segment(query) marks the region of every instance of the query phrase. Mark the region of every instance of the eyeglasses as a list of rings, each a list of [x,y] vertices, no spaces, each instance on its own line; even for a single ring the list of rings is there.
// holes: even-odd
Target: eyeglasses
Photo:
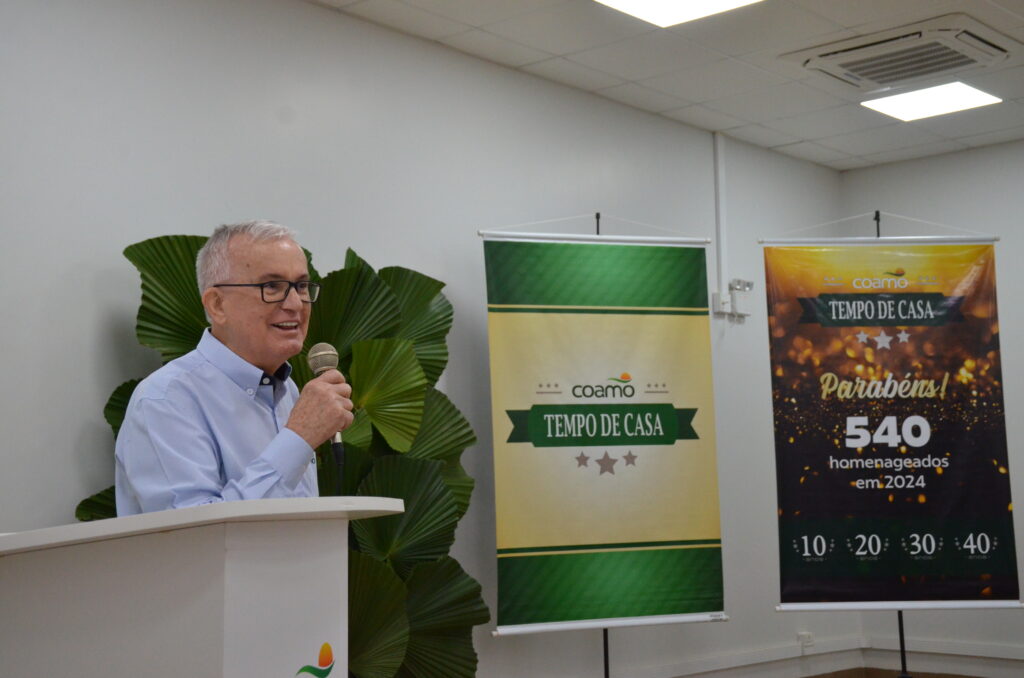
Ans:
[[[237,283],[214,284],[213,287],[260,287],[262,300],[267,303],[276,303],[284,301],[293,287],[302,303],[312,303],[317,300],[321,287],[319,283],[310,281],[300,281],[294,282],[282,280],[273,280],[268,282],[247,284]]]

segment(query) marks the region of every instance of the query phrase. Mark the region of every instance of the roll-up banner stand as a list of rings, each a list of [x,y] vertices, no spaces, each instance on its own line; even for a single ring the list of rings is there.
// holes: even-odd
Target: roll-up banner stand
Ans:
[[[778,496],[781,610],[1020,607],[1007,452],[993,238],[859,238],[764,242]]]
[[[498,574],[497,635],[546,631],[724,619],[705,240],[483,233],[486,265],[493,421]]]

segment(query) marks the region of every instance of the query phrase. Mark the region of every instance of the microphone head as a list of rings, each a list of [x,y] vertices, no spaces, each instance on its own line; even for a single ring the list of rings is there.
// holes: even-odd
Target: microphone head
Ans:
[[[310,368],[314,375],[317,376],[330,369],[336,369],[339,363],[339,356],[337,350],[328,343],[322,342],[316,344],[311,347],[307,355],[307,360]]]

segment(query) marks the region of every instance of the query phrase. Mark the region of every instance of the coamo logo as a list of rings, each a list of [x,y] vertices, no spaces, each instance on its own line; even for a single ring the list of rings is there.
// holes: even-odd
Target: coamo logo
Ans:
[[[571,394],[577,398],[602,398],[631,397],[635,396],[635,388],[630,384],[632,377],[628,372],[624,372],[618,377],[610,377],[607,381],[618,382],[614,384],[604,385],[600,384],[590,385],[574,385],[571,390]]]
[[[333,651],[330,644],[325,642],[321,647],[318,659],[318,666],[307,665],[298,670],[295,675],[305,674],[309,674],[318,678],[326,678],[333,671],[334,663]]]
[[[879,278],[855,278],[852,282],[853,287],[859,289],[905,289],[910,285],[909,281],[904,277],[906,273],[903,268],[898,268],[894,271],[886,271],[885,274],[893,277]]]

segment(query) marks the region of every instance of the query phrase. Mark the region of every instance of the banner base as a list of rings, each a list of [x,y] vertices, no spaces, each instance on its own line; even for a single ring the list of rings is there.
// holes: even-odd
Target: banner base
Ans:
[[[500,626],[491,632],[493,637],[520,635],[557,631],[586,630],[612,628],[698,622],[721,622],[728,621],[729,617],[723,612],[683,614],[675,615],[661,615],[644,617],[599,619]]]
[[[855,610],[861,611],[884,610],[960,609],[970,609],[1019,608],[1024,607],[1024,602],[1017,600],[995,600],[991,601],[971,600],[938,600],[934,601],[876,601],[854,602],[798,603],[783,603],[776,606],[776,611],[782,612],[793,611],[832,611]]]

